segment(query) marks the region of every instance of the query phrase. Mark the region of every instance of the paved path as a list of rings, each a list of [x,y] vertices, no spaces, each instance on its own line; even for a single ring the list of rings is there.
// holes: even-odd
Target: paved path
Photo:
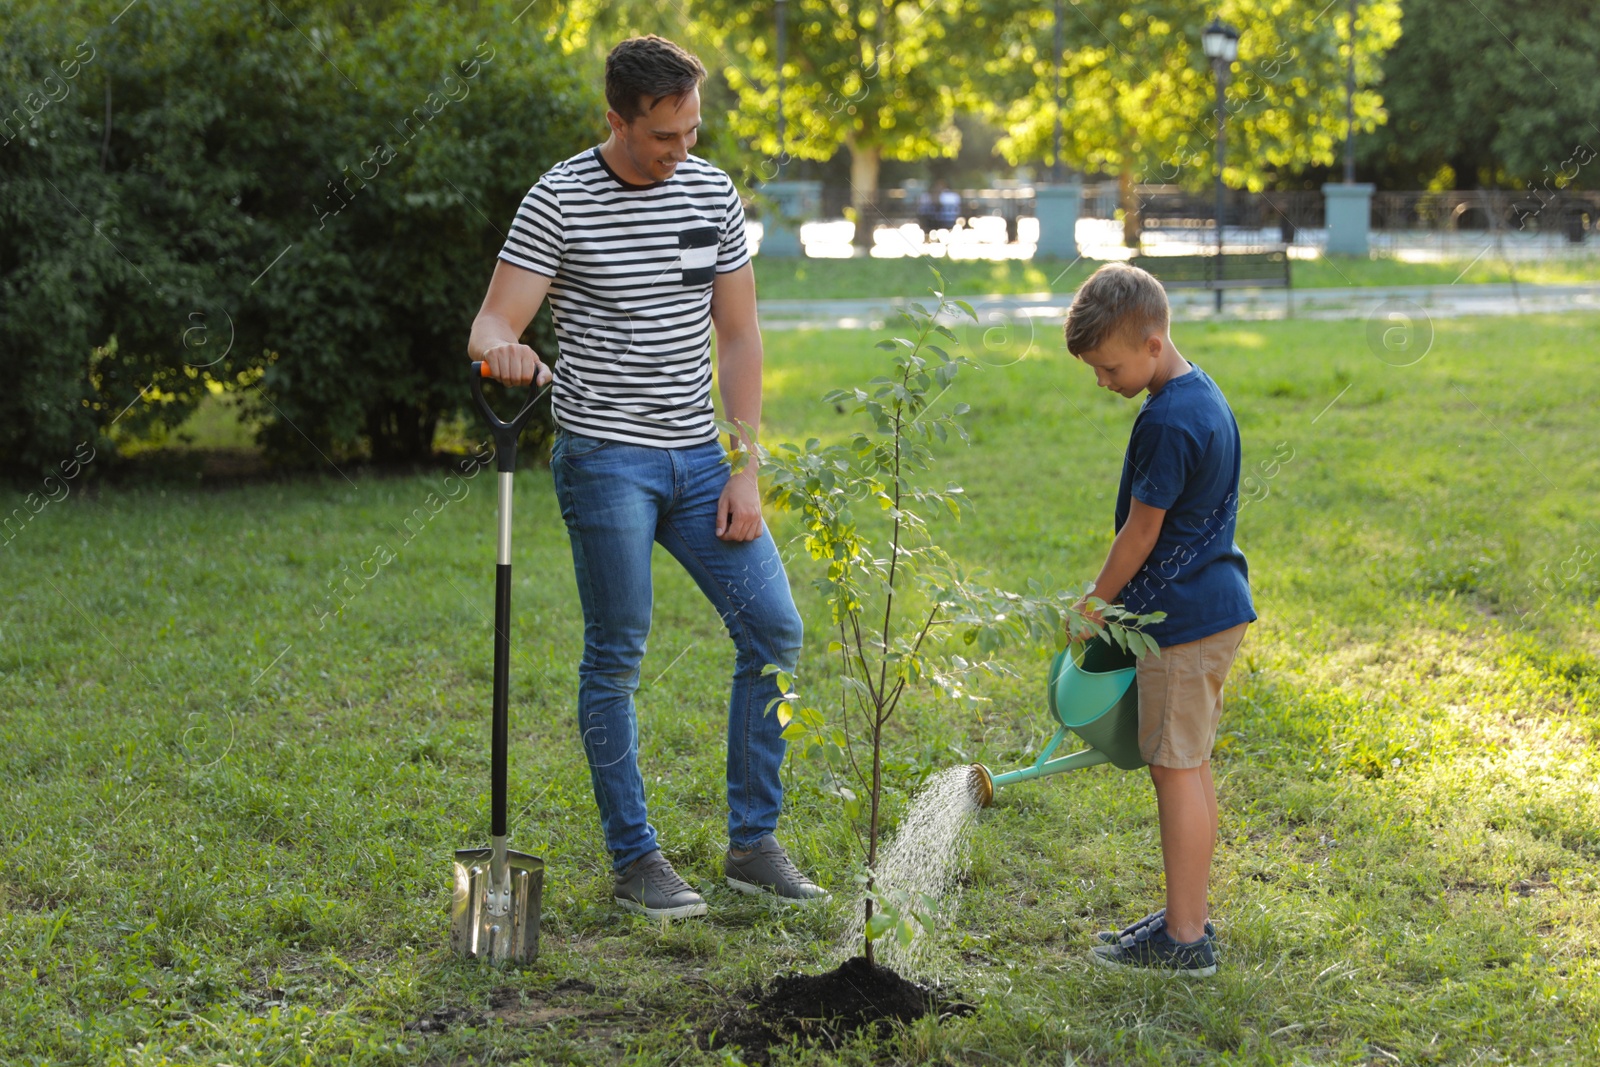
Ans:
[[[1448,284],[1388,287],[1321,288],[1284,290],[1229,290],[1225,295],[1223,319],[1361,319],[1396,315],[1438,317],[1469,315],[1502,315],[1571,310],[1600,311],[1600,282],[1560,285]],[[933,298],[927,296],[824,300],[760,300],[760,318],[764,329],[833,328],[881,329],[896,309],[918,301],[927,306]],[[1040,294],[968,296],[983,325],[1036,319],[1063,321],[1072,294]],[[1215,318],[1213,292],[1180,288],[1169,294],[1175,320],[1192,321]]]

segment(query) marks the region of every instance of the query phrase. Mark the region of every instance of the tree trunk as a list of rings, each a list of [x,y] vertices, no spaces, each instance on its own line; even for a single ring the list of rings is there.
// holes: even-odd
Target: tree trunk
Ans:
[[[1123,238],[1125,246],[1138,251],[1141,245],[1142,233],[1142,217],[1136,187],[1133,169],[1125,152],[1123,166],[1119,173],[1119,202],[1124,214],[1123,223]]]
[[[366,428],[370,441],[373,462],[381,464],[414,463],[424,462],[431,457],[433,439],[440,414],[423,402],[387,401],[367,412]]]
[[[868,898],[865,904],[866,921],[870,922],[873,912],[871,895],[876,885],[876,868],[878,849],[882,775],[881,742],[883,723],[880,709],[874,708],[872,781],[870,803],[869,842],[867,866],[871,876],[867,884]],[[866,937],[864,931],[864,953],[869,964],[875,960],[871,939]]]
[[[857,248],[869,250],[873,247],[872,233],[879,218],[877,198],[881,153],[881,148],[876,144],[861,146],[852,138],[847,142],[851,157],[852,206],[857,217],[853,243]]]

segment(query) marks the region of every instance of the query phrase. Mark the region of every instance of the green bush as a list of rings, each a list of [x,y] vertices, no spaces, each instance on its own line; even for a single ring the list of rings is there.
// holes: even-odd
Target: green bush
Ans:
[[[383,462],[427,457],[439,420],[466,406],[466,338],[516,205],[543,170],[595,140],[598,92],[515,6],[490,2],[467,12],[425,3],[355,4],[185,0],[130,8],[113,25],[98,5],[1,0],[8,30],[0,47],[3,98],[16,101],[0,139],[0,349],[10,376],[0,412],[0,465],[29,470],[52,468],[86,440],[106,456],[110,427],[123,438],[184,421],[212,383],[240,394],[269,454],[288,463],[367,456]],[[527,340],[555,356],[547,314]]]

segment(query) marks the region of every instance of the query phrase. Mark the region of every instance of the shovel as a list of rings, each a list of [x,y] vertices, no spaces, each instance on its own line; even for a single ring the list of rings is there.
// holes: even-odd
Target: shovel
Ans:
[[[538,955],[544,863],[541,858],[507,849],[508,682],[510,650],[510,621],[512,496],[517,438],[544,392],[539,390],[510,422],[500,420],[483,396],[481,381],[489,375],[488,363],[473,362],[471,383],[473,395],[489,426],[495,444],[499,494],[495,616],[491,781],[492,801],[491,847],[455,851],[454,888],[451,909],[451,946],[457,955],[501,962],[529,962]]]

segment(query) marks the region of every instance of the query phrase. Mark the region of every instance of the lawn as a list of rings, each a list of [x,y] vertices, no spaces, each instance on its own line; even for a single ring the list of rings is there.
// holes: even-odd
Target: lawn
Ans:
[[[831,968],[843,955],[841,912],[779,913],[720,888],[726,641],[715,613],[664,555],[638,709],[653,818],[671,859],[709,894],[710,917],[664,927],[616,911],[573,714],[581,625],[564,531],[545,470],[517,475],[510,843],[548,860],[543,955],[531,968],[501,974],[446,952],[450,850],[486,843],[494,495],[491,474],[462,479],[333,472],[207,491],[154,484],[74,493],[35,515],[5,548],[0,673],[0,1062],[22,1064],[726,1064],[690,1038],[752,984],[783,970]],[[1239,522],[1260,615],[1235,666],[1215,762],[1224,822],[1212,897],[1224,964],[1215,979],[1194,984],[1104,973],[1084,959],[1094,930],[1144,914],[1162,892],[1149,780],[1103,767],[1002,790],[980,822],[958,915],[936,944],[934,964],[980,1011],[829,1052],[779,1053],[779,1063],[1600,1063],[1600,592],[1592,316],[1445,319],[1420,362],[1396,369],[1371,355],[1364,322],[1178,324],[1174,339],[1231,397],[1254,478]],[[1081,582],[1107,549],[1121,451],[1136,405],[1105,392],[1043,331],[972,352],[986,363],[943,400],[971,403],[972,445],[945,447],[939,472],[966,485],[974,511],[937,529],[943,546],[1004,584]],[[1042,651],[1021,652],[980,716],[926,700],[909,708],[892,743],[890,820],[925,775],[963,761],[1015,767],[1045,739]],[[838,435],[853,423],[816,397],[877,372],[871,334],[799,331],[770,336],[766,439]],[[789,765],[790,800],[780,832],[800,862],[845,896],[856,863],[846,825],[814,766]],[[800,680],[821,687],[827,671],[812,562],[799,552],[789,570],[811,629]]]
[[[1557,258],[1509,265],[1492,251],[1475,261],[1471,257],[1436,263],[1409,263],[1383,257],[1361,258],[1342,256],[1293,261],[1292,274],[1294,288],[1467,284],[1472,283],[1568,283],[1600,281],[1600,257]],[[927,258],[869,259],[777,259],[756,257],[755,264],[762,299],[826,299],[925,295],[928,275]],[[951,293],[969,296],[1050,292],[1071,294],[1099,265],[1100,261],[943,260],[934,261],[946,278]]]

